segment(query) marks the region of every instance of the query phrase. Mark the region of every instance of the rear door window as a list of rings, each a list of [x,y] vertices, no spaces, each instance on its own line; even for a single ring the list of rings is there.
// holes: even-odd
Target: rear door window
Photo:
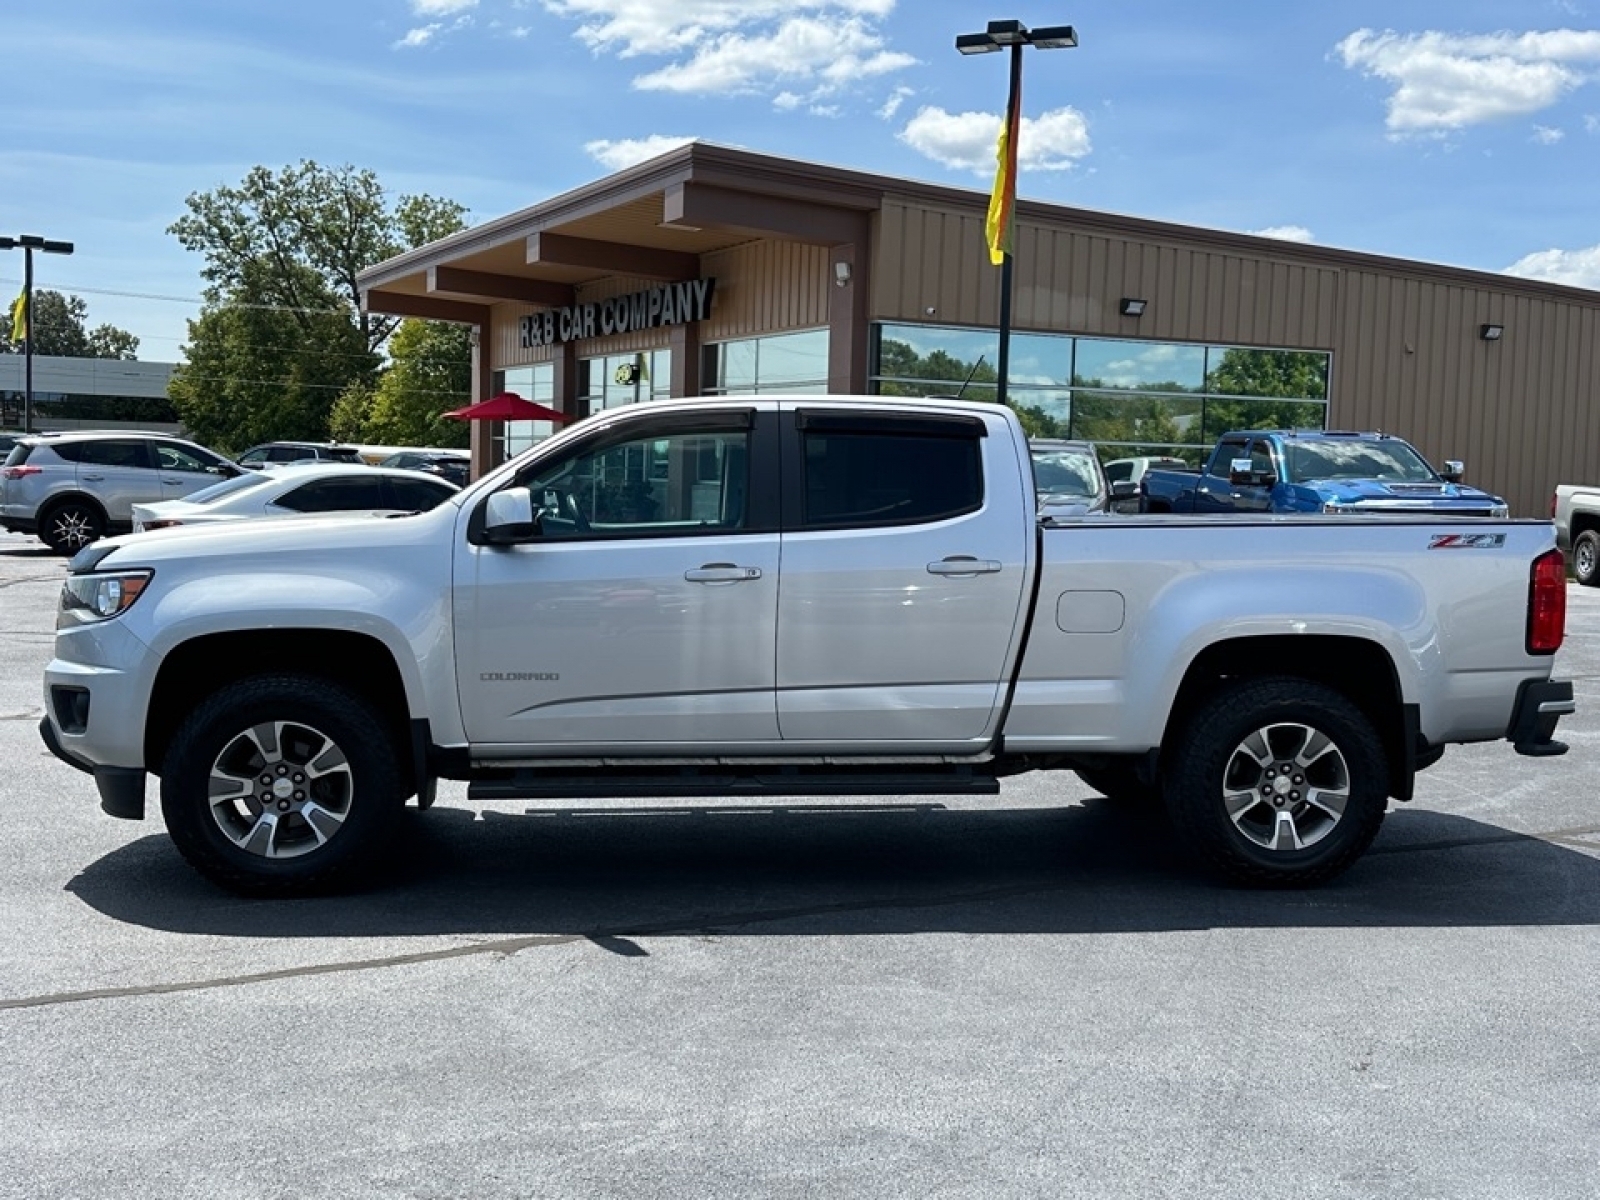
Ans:
[[[78,453],[76,461],[83,465],[131,468],[153,468],[155,464],[145,441],[137,439],[109,439],[82,442],[77,444]]]
[[[985,428],[978,420],[901,418],[888,425],[880,421],[811,417],[801,412],[802,484],[800,523],[801,528],[830,528],[927,523],[974,512],[982,507],[984,495],[980,440]]]
[[[325,479],[307,483],[286,493],[275,502],[277,506],[301,512],[360,511],[387,508],[381,485],[382,479],[377,477],[366,479],[354,477]]]

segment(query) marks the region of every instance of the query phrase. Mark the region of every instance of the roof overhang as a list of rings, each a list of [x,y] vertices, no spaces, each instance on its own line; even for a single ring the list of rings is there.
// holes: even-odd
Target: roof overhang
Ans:
[[[552,199],[392,258],[358,274],[364,307],[368,312],[483,324],[492,305],[509,301],[550,308],[572,304],[578,286],[612,276],[665,280],[689,280],[699,275],[699,257],[762,237],[836,246],[864,241],[871,213],[881,206],[883,191],[874,178],[697,142]]]

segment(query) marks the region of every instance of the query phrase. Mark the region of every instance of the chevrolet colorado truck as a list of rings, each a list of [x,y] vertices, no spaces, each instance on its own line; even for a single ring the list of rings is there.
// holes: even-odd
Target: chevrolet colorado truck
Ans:
[[[1552,494],[1551,513],[1558,547],[1570,556],[1573,578],[1580,584],[1586,586],[1600,586],[1600,487],[1577,484],[1559,484]]]
[[[469,799],[998,794],[1002,778],[1030,770],[1072,770],[1116,800],[1164,802],[1184,843],[1227,880],[1266,885],[1309,885],[1349,867],[1372,842],[1387,809],[1450,744],[1505,739],[1522,755],[1560,754],[1556,722],[1573,708],[1571,683],[1550,678],[1565,627],[1565,574],[1549,521],[1278,517],[1040,519],[1027,437],[1010,409],[976,402],[809,396],[659,402],[603,412],[575,424],[429,511],[390,518],[296,518],[140,534],[96,542],[70,561],[44,686],[43,740],[59,758],[92,774],[107,814],[140,819],[152,773],[170,838],[200,873],[243,894],[283,894],[341,886],[376,862],[408,796],[427,807],[441,778],[467,781]]]
[[[1504,499],[1462,484],[1463,464],[1451,460],[1439,473],[1407,442],[1389,434],[1367,432],[1270,430],[1225,433],[1200,471],[1161,469],[1146,471],[1140,483],[1140,511],[1155,513],[1421,513],[1443,515],[1506,517],[1509,509]]]

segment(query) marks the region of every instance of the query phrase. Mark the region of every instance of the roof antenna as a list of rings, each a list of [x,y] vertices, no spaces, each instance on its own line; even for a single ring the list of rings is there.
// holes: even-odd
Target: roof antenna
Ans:
[[[960,400],[984,360],[984,355],[980,354],[958,392],[955,398]]]

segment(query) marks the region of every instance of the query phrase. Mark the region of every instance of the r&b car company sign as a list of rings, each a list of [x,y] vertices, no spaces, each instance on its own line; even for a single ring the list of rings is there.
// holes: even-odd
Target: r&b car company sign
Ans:
[[[522,348],[533,348],[608,335],[706,320],[709,315],[715,280],[711,277],[667,284],[631,294],[549,310],[523,317],[520,324]]]

